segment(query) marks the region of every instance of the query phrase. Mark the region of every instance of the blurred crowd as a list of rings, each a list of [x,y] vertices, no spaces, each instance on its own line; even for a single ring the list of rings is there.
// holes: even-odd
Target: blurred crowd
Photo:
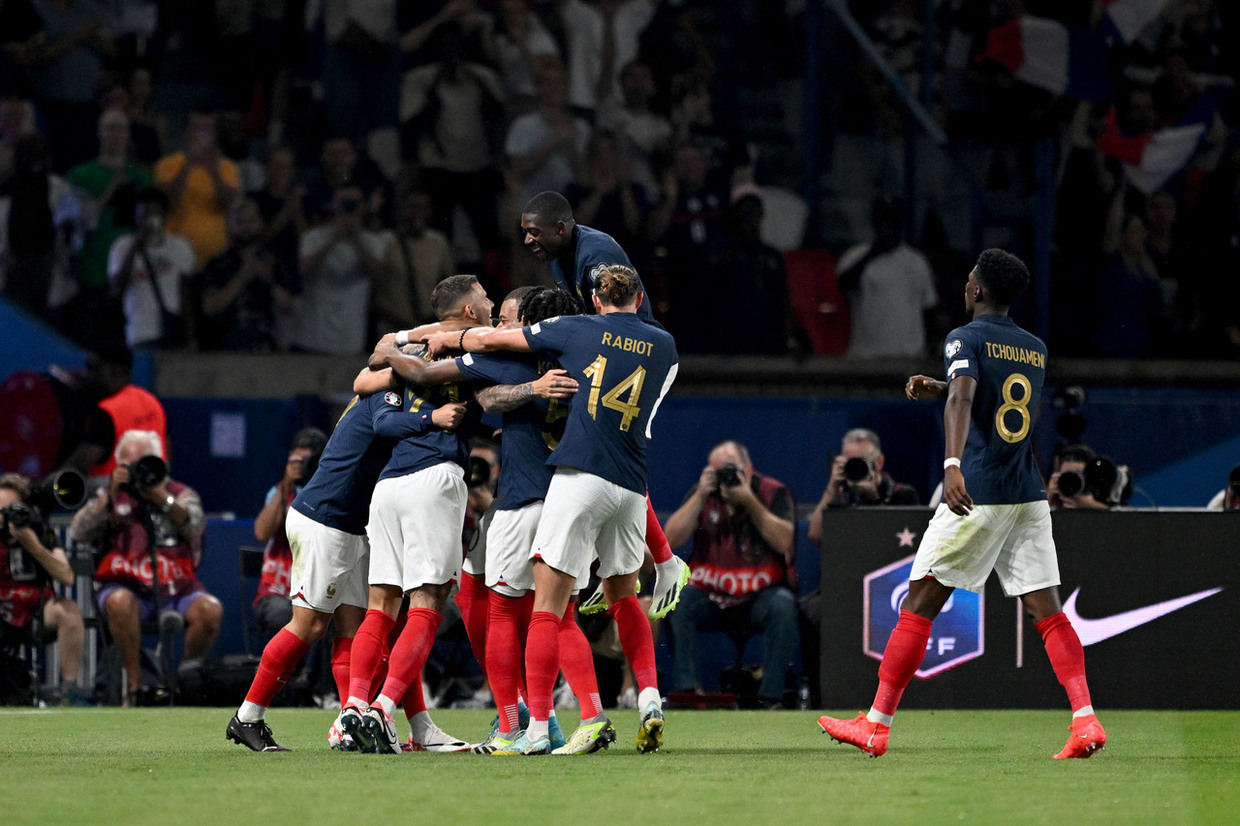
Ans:
[[[675,335],[682,353],[805,353],[813,348],[784,269],[789,249],[771,244],[769,186],[797,186],[753,136],[764,113],[744,104],[746,88],[773,94],[803,73],[805,3],[744,0],[728,11],[706,0],[378,0],[218,0],[209,4],[130,0],[0,0],[0,268],[6,297],[84,342],[122,338],[132,347],[360,354],[379,334],[432,319],[429,290],[452,272],[475,272],[492,295],[547,279],[542,265],[519,246],[520,208],[537,192],[555,190],[569,198],[578,222],[613,234],[643,276],[657,316]],[[887,317],[882,333],[907,351],[930,353],[964,314],[958,298],[975,244],[998,245],[1029,255],[1033,175],[1030,138],[1054,140],[1057,197],[1049,337],[1055,354],[1130,357],[1227,357],[1239,353],[1240,156],[1234,136],[1234,57],[1224,5],[1213,0],[1127,0],[1069,4],[1052,0],[938,0],[929,89],[924,84],[921,0],[848,4],[897,74],[961,148],[987,190],[988,235],[961,240],[961,203],[933,190],[906,207],[902,242],[853,253],[876,271],[916,281],[916,289],[880,289],[863,269],[848,274],[855,323]],[[854,164],[845,135],[872,147],[910,133],[896,96],[867,59],[849,47],[826,55],[845,82],[827,92],[836,170]],[[1100,44],[1087,82],[1052,90],[1010,60],[1012,37],[1051,25]],[[803,243],[840,254],[871,241],[870,226],[835,234],[810,226]],[[1132,2],[1157,11],[1135,34],[1114,28],[1104,11]],[[903,192],[901,180],[867,180],[864,200]],[[1185,136],[1182,164],[1166,163],[1168,139]],[[800,153],[800,124],[789,118],[790,154]],[[884,356],[869,340],[852,352]],[[735,336],[740,324],[773,335]],[[1032,39],[1017,53],[1038,57]]]

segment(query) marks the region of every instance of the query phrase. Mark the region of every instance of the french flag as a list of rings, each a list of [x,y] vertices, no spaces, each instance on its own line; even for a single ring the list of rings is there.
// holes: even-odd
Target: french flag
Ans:
[[[1170,0],[1100,0],[1104,13],[1103,25],[1115,36],[1127,44],[1131,44],[1151,22],[1155,20],[1169,4]]]
[[[1093,101],[1110,101],[1112,92],[1105,39],[1101,32],[1081,27],[1071,27],[1050,19],[1024,15],[992,29],[988,34],[986,48],[979,60],[995,60],[1018,79],[1033,86],[1075,99]]]
[[[1098,147],[1105,153],[1120,160],[1126,177],[1134,187],[1147,195],[1161,188],[1174,176],[1187,166],[1214,120],[1218,107],[1211,96],[1203,94],[1177,123],[1152,132],[1139,135],[1126,135],[1121,132],[1114,108],[1108,113],[1104,132],[1097,140]]]

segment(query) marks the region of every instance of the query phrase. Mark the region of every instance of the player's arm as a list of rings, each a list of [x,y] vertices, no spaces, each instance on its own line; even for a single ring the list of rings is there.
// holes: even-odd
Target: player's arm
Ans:
[[[947,388],[947,400],[944,411],[945,441],[945,473],[943,493],[943,500],[953,512],[963,516],[969,513],[973,505],[972,499],[968,493],[959,463],[966,445],[971,419],[971,414],[977,383],[972,376],[962,375],[952,380]],[[954,464],[946,465],[954,460]]]
[[[947,391],[948,383],[923,375],[916,375],[909,378],[904,388],[907,398],[913,401],[938,399]]]
[[[487,413],[504,413],[515,409],[537,397],[549,399],[560,399],[573,397],[578,387],[578,382],[570,377],[566,371],[558,368],[549,371],[535,380],[515,385],[495,385],[476,390],[475,397]]]
[[[436,428],[451,429],[459,424],[464,415],[465,407],[464,403],[454,403],[436,407],[424,402],[418,410],[406,411],[385,401],[375,401],[372,411],[372,422],[376,434],[384,437],[403,438],[425,433]]]
[[[485,327],[476,327],[460,332],[440,332],[423,338],[433,356],[438,356],[448,350],[460,350],[477,353],[505,350],[527,352],[532,349],[524,334],[524,328],[504,329]]]

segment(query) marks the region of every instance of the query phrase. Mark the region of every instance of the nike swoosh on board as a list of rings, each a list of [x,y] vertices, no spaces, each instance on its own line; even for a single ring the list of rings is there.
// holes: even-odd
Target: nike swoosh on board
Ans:
[[[1068,617],[1077,633],[1083,646],[1094,644],[1126,632],[1194,603],[1214,595],[1223,590],[1220,586],[1189,595],[1097,619],[1088,619],[1080,616],[1076,610],[1076,601],[1080,591],[1078,586],[1063,604],[1063,612]]]

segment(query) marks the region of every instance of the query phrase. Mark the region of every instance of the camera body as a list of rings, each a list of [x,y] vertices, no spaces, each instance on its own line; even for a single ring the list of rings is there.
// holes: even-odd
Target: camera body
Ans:
[[[739,474],[739,467],[735,464],[730,462],[725,464],[716,471],[716,480],[721,488],[725,487],[730,488],[739,486],[741,482]]]
[[[1087,492],[1093,495],[1096,500],[1109,506],[1124,505],[1131,493],[1131,476],[1127,466],[1117,466],[1109,457],[1097,456],[1086,462],[1084,471],[1064,471],[1059,475],[1058,486],[1060,495],[1066,497],[1075,497]]]
[[[11,528],[18,528],[30,526],[34,519],[35,515],[33,509],[23,501],[14,501],[0,510],[0,514],[4,515],[7,525]]]

